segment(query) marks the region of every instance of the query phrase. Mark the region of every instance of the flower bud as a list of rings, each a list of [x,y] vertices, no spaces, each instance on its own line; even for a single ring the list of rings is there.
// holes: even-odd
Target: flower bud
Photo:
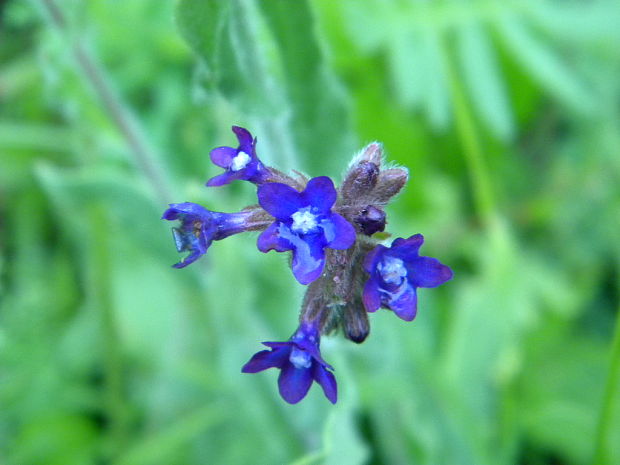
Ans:
[[[364,148],[359,156],[359,162],[366,161],[374,164],[381,167],[382,161],[383,149],[381,144],[377,142],[372,142]]]
[[[379,166],[373,162],[362,160],[351,167],[344,180],[340,189],[341,198],[339,203],[344,204],[356,201],[367,196],[374,188],[377,182],[379,171]]]
[[[374,233],[384,231],[386,223],[386,215],[384,211],[372,205],[370,205],[361,210],[361,211],[354,219],[354,221],[359,227],[364,234],[370,236]]]
[[[373,202],[371,203],[382,204],[386,204],[389,200],[400,192],[408,180],[408,170],[401,168],[390,168],[392,169],[381,170],[378,176],[377,182],[371,194]]]
[[[343,314],[343,319],[342,324],[343,332],[346,338],[358,344],[362,343],[367,337],[370,331],[370,326],[367,314],[363,305],[361,298],[359,298],[360,293],[357,293],[354,299],[345,306]]]

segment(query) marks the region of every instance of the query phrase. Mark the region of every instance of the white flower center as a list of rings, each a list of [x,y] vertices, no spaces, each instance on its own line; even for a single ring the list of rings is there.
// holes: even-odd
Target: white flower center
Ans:
[[[310,368],[312,362],[310,354],[302,350],[295,348],[293,348],[289,357],[289,361],[298,369],[305,369]]]
[[[292,215],[293,222],[291,228],[293,231],[298,232],[307,233],[316,229],[317,227],[317,216],[309,211],[310,207],[306,207],[299,210]]]
[[[378,264],[377,268],[383,279],[386,283],[398,285],[402,282],[403,278],[407,275],[407,271],[402,260],[394,257],[387,256]]]
[[[251,158],[246,152],[240,151],[232,160],[230,165],[230,169],[235,172],[240,170],[246,167],[251,160]]]

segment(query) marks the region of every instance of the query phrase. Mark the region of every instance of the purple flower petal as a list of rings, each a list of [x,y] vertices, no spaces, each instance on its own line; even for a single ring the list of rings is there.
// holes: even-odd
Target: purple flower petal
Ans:
[[[372,274],[376,267],[376,266],[381,259],[383,255],[388,248],[382,245],[378,245],[366,255],[363,266],[365,271]]]
[[[232,126],[232,130],[237,137],[240,146],[239,149],[245,152],[249,155],[255,158],[254,149],[254,141],[251,134],[247,129],[237,126]]]
[[[260,251],[265,253],[271,250],[275,250],[278,252],[284,252],[292,249],[292,245],[288,240],[281,238],[279,232],[281,227],[286,229],[286,226],[277,221],[276,221],[264,230],[259,236],[257,242],[257,247]]]
[[[227,171],[223,173],[215,176],[207,181],[206,186],[209,187],[217,187],[229,184],[240,177],[236,173]]]
[[[319,176],[311,179],[307,184],[305,189],[302,194],[305,205],[311,205],[317,208],[320,213],[328,213],[335,202],[337,197],[337,193],[332,180],[326,176]]]
[[[285,363],[278,378],[279,393],[285,401],[291,404],[295,404],[305,397],[311,385],[313,380],[310,369],[304,368],[297,368],[291,363]]]
[[[200,205],[196,204],[192,202],[182,202],[184,203],[169,204],[169,208],[166,210],[162,216],[162,219],[170,220],[174,220],[178,219],[183,215],[189,215],[197,217],[202,220],[207,220],[205,219],[210,218],[213,212],[210,211]]]
[[[411,261],[418,257],[420,247],[423,245],[424,237],[420,234],[416,234],[409,237],[408,239],[398,238],[393,241],[390,251],[393,255],[406,261]]]
[[[300,193],[291,187],[281,183],[267,183],[259,186],[257,193],[259,203],[263,209],[276,218],[282,220],[288,219],[297,211],[304,206]]]
[[[318,363],[314,363],[312,369],[312,376],[317,383],[321,386],[326,397],[334,404],[337,402],[337,383],[335,378],[333,374],[326,369],[322,365]]]
[[[194,249],[188,256],[184,258],[179,262],[172,265],[172,267],[177,269],[181,269],[193,263],[194,262],[203,255],[206,251],[206,248],[204,251],[196,249]]]
[[[366,283],[364,288],[363,295],[363,302],[365,307],[368,312],[374,312],[381,307],[381,294],[379,289],[379,285],[375,277],[371,277]]]
[[[213,163],[220,167],[227,169],[230,165],[233,159],[237,154],[238,150],[231,147],[223,146],[213,149],[210,153],[210,158]]]
[[[327,242],[327,247],[334,249],[347,249],[355,243],[356,237],[356,233],[355,229],[345,218],[338,214],[334,213],[329,218],[323,221],[323,228]]]
[[[303,340],[294,342],[295,345],[309,354],[320,364],[325,367],[333,370],[333,367],[326,362],[325,362],[320,353],[319,347],[316,342],[312,342],[307,340]]]
[[[298,282],[305,285],[315,280],[322,274],[325,262],[325,254],[322,243],[318,237],[311,239],[303,240],[297,236],[285,237],[290,240],[294,247],[292,261],[292,270],[294,275]]]
[[[417,297],[415,288],[411,286],[407,286],[405,291],[395,299],[389,301],[388,306],[398,317],[406,321],[411,321],[415,318],[417,311]]]
[[[292,349],[294,345],[294,343],[290,341],[283,341],[285,342],[279,341],[278,342],[272,341],[265,341],[267,342],[262,342],[262,344],[268,347],[276,349],[285,347],[286,348]]]
[[[452,270],[447,266],[442,264],[437,259],[429,257],[417,257],[415,260],[406,264],[408,271],[408,279],[414,286],[419,287],[431,288],[439,286],[452,278],[453,274]]]
[[[280,368],[288,359],[290,351],[284,348],[280,348],[275,350],[265,350],[257,353],[243,366],[242,371],[244,373],[254,373],[275,367]]]

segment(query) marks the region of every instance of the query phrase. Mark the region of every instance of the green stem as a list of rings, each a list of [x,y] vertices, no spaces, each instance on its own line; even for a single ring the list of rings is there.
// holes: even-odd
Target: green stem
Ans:
[[[498,224],[492,186],[488,172],[484,164],[484,159],[476,124],[460,80],[457,75],[454,64],[449,52],[444,46],[445,56],[445,64],[448,83],[450,89],[454,111],[457,132],[461,143],[473,193],[476,211],[483,223],[492,231],[496,230]]]
[[[92,209],[91,224],[92,243],[97,245],[92,250],[92,284],[93,296],[96,307],[100,314],[102,329],[102,340],[104,383],[103,399],[106,417],[108,421],[107,434],[109,440],[105,453],[110,457],[115,456],[121,449],[126,437],[125,432],[125,409],[122,384],[122,362],[121,345],[115,313],[111,296],[109,238],[105,210],[96,204]]]
[[[616,322],[611,350],[611,360],[606,384],[604,393],[603,402],[598,424],[596,436],[595,451],[593,465],[603,465],[610,464],[610,439],[609,437],[613,419],[613,416],[618,398],[618,393],[620,389],[620,308],[616,317]]]
[[[460,78],[456,70],[456,64],[452,55],[445,45],[442,45],[448,83],[454,107],[455,122],[470,180],[476,212],[483,224],[489,237],[490,245],[495,253],[510,256],[510,240],[509,233],[497,212],[491,179],[485,164],[483,151],[478,128]],[[500,450],[495,455],[497,463],[512,463],[516,446],[514,441],[516,399],[512,380],[505,380],[498,392],[501,406],[498,419],[497,439]],[[454,318],[452,325],[458,324]],[[447,328],[449,333],[454,328]]]

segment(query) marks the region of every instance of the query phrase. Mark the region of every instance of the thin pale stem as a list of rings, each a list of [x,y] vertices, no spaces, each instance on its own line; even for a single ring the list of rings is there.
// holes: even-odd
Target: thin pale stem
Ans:
[[[114,90],[105,73],[92,57],[79,42],[67,39],[78,67],[94,90],[109,116],[125,139],[128,145],[136,163],[145,175],[158,198],[163,203],[167,203],[172,199],[170,183],[157,163],[157,157],[144,137],[144,132],[140,129],[136,120]],[[39,0],[49,15],[52,24],[63,35],[67,37],[67,23],[63,13],[54,0]]]

